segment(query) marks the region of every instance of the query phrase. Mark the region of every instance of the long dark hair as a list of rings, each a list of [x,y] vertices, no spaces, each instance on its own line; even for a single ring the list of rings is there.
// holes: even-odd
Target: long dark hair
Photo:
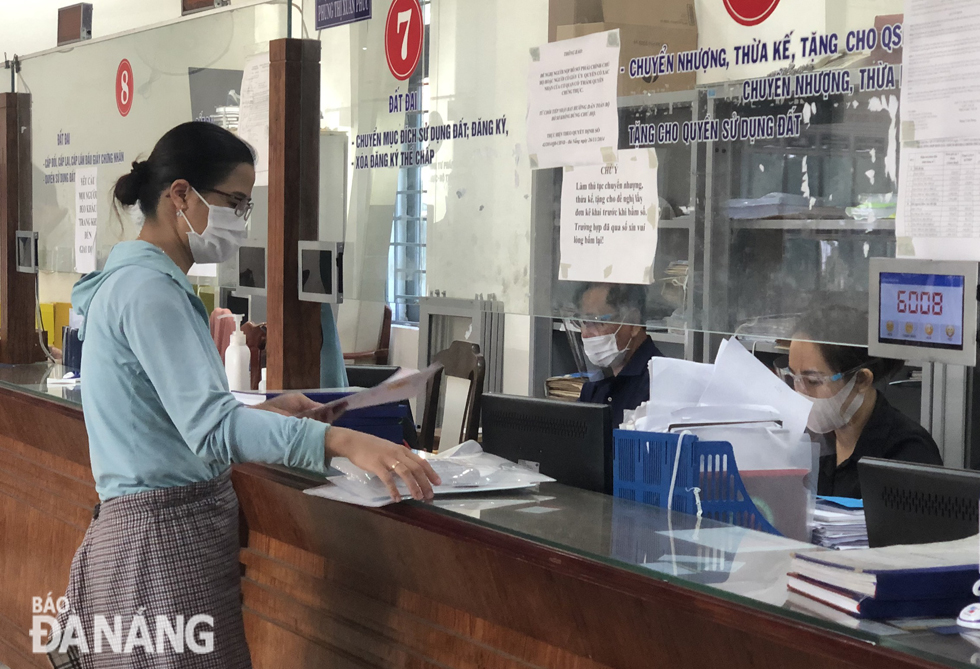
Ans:
[[[231,132],[211,123],[194,121],[181,124],[171,129],[159,139],[147,160],[133,162],[131,172],[118,179],[113,190],[114,203],[130,206],[138,203],[147,220],[155,217],[157,205],[162,193],[177,179],[185,179],[200,192],[210,189],[223,181],[240,164],[254,165],[255,155],[250,146]]]
[[[832,373],[841,373],[864,368],[869,369],[874,376],[876,382],[887,380],[904,367],[903,361],[869,356],[867,347],[868,335],[868,313],[848,306],[828,304],[816,307],[804,314],[796,324],[794,339],[811,341],[818,347]]]

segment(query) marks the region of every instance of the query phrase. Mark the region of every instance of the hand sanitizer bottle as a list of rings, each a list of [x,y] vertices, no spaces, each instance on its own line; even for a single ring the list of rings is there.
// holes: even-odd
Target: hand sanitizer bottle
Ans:
[[[236,329],[231,335],[229,345],[225,352],[225,369],[230,391],[251,391],[250,372],[250,364],[251,354],[246,342],[246,337],[240,328],[243,315],[231,314],[221,318],[235,318]]]

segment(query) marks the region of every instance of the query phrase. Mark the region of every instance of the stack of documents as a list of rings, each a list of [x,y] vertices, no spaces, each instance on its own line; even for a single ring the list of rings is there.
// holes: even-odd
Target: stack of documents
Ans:
[[[564,376],[547,378],[546,383],[546,389],[548,398],[566,401],[577,401],[580,396],[582,388],[586,380],[585,376],[581,374],[575,374]]]
[[[824,547],[842,550],[868,548],[867,526],[861,499],[822,497],[817,502],[813,520],[813,543]]]
[[[974,536],[962,540],[910,546],[898,546],[842,552],[828,551],[796,553],[790,567],[788,586],[790,591],[856,617],[874,619],[956,616],[965,605],[976,601],[971,588],[978,577],[978,538]]]

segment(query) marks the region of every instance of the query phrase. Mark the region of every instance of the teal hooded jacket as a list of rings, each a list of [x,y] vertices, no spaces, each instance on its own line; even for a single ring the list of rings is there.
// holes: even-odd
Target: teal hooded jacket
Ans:
[[[184,274],[160,248],[141,240],[116,244],[102,271],[86,275],[73,289],[72,309],[86,318],[79,334],[84,343],[81,371],[81,391],[93,473],[100,498],[104,501],[114,497],[209,480],[222,473],[233,463],[249,461],[282,464],[325,474],[324,438],[328,425],[307,419],[291,418],[244,406],[229,391],[224,368],[210,333],[207,311]]]

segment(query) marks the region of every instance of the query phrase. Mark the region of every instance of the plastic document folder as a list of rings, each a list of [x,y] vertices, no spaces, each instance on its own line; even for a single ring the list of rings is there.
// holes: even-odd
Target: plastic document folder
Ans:
[[[476,441],[468,441],[448,451],[435,455],[428,455],[427,459],[442,481],[442,485],[432,487],[435,495],[469,494],[528,488],[553,479],[494,455],[485,453]],[[383,483],[375,476],[352,464],[348,459],[334,458],[331,462],[331,466],[341,471],[343,475],[328,477],[328,484],[305,490],[307,494],[361,506],[378,507],[393,503]],[[400,477],[395,477],[399,492],[404,499],[410,499],[409,491]]]

